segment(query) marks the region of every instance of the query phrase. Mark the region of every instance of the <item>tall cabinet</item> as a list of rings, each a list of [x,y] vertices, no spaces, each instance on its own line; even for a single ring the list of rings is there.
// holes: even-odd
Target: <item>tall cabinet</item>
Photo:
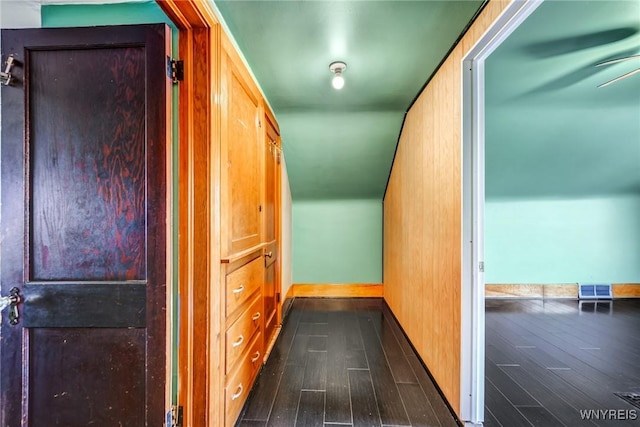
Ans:
[[[212,2],[199,0],[156,0],[178,28],[180,55],[183,79],[178,86],[179,97],[178,194],[178,250],[177,263],[167,259],[168,266],[177,265],[178,285],[176,298],[172,291],[166,306],[179,317],[179,321],[167,322],[167,334],[176,333],[166,351],[177,358],[177,395],[174,401],[171,383],[167,381],[167,408],[177,405],[168,415],[177,417],[183,407],[183,425],[210,427],[230,426],[235,423],[280,323],[280,188],[280,140],[278,124],[249,72],[225,33]],[[166,378],[171,378],[175,372],[173,363],[167,366]]]
[[[280,139],[276,122],[254,81],[230,43],[223,40],[220,67],[221,137],[221,219],[221,278],[224,307],[223,325],[224,379],[225,425],[230,426],[234,424],[263,362],[270,343],[275,335],[279,321],[278,305],[279,293],[278,248]]]

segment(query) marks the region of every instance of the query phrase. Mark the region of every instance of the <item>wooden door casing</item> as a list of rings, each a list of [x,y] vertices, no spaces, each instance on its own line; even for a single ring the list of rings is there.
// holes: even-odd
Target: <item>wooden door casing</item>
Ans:
[[[264,134],[265,142],[264,156],[265,162],[264,185],[265,203],[265,219],[264,230],[266,247],[265,251],[265,281],[263,291],[265,323],[265,348],[275,332],[276,327],[280,322],[278,315],[278,300],[280,291],[279,270],[280,263],[279,244],[280,192],[280,138],[275,121],[269,114],[265,114],[265,130]]]
[[[210,102],[220,98],[220,57],[222,29],[210,3],[197,0],[157,0],[156,2],[178,28],[180,59],[184,61],[184,79],[179,86],[179,160],[178,175],[179,209],[178,268],[179,274],[177,310],[180,314],[179,330],[177,402],[183,407],[183,425],[188,426],[219,426],[224,424],[224,369],[223,344],[224,317],[221,274],[222,264],[211,261],[221,259],[221,213],[220,192],[221,170],[220,118],[221,102]]]
[[[169,29],[163,24],[65,29],[2,30],[2,56],[13,53],[18,63],[13,69],[14,85],[2,88],[2,294],[16,285],[22,292],[19,324],[11,327],[3,316],[0,332],[1,426],[102,425],[162,425],[164,420],[166,359],[167,197],[168,154],[166,149],[170,103],[166,64],[170,38]]]

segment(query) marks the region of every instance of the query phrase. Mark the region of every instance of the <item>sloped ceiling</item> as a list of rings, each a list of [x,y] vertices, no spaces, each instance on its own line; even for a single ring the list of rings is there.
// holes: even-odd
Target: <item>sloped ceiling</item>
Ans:
[[[382,198],[404,115],[410,104],[481,5],[483,1],[429,1],[216,1],[217,6],[258,80],[278,119],[281,129],[293,200],[308,199]],[[345,87],[339,92],[332,88],[329,64],[337,59],[346,62]]]
[[[616,194],[640,194],[640,73],[606,87],[597,86],[627,72],[640,68],[640,58],[596,68],[598,62],[640,53],[640,1],[545,1],[486,61],[486,198],[587,197]]]
[[[357,1],[266,1],[215,1],[255,74],[280,121],[294,199],[382,198],[404,113],[417,94],[483,1]],[[585,197],[615,194],[640,194],[640,73],[605,88],[596,88],[599,84],[640,67],[640,58],[604,67],[594,67],[600,61],[640,53],[640,1],[636,0],[546,0],[486,61],[486,198]],[[341,92],[331,89],[328,64],[335,60],[347,61],[346,86]],[[115,2],[121,0],[34,0],[29,3]]]
[[[217,1],[216,3],[260,83],[280,122],[294,199],[382,198],[402,122],[406,109],[483,2],[479,1]],[[640,1],[546,1],[488,58],[486,65],[486,198],[577,197],[640,192],[640,73],[603,89],[596,86],[640,66],[640,58],[605,67],[594,67],[597,62],[626,55],[640,54]],[[348,64],[345,87],[341,92],[331,89],[328,63],[341,59]]]

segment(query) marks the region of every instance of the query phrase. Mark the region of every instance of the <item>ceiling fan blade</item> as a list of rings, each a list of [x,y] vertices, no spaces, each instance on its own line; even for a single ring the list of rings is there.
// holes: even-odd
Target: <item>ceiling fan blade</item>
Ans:
[[[640,73],[640,68],[634,70],[617,77],[611,80],[600,85],[598,85],[598,89],[599,88],[605,87],[611,84],[631,76],[637,73]]]
[[[599,66],[608,65],[616,63],[625,61],[636,58],[640,58],[640,55],[631,55],[625,57],[609,60],[597,64],[594,66]]]

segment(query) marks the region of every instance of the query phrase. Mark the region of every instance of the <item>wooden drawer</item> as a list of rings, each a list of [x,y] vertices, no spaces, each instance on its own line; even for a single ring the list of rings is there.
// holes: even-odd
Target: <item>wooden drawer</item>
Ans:
[[[259,289],[264,279],[262,257],[259,257],[230,273],[226,277],[226,316],[228,317],[239,307],[253,294],[255,290]]]
[[[262,336],[259,331],[255,336],[249,347],[249,351],[245,353],[237,368],[233,372],[233,374],[228,376],[225,391],[225,422],[226,426],[233,426],[244,404],[253,384],[255,377],[258,372],[263,360],[262,340]]]
[[[226,373],[229,373],[240,357],[248,346],[255,332],[259,329],[263,321],[263,306],[260,292],[253,301],[248,309],[227,329],[226,336]]]

